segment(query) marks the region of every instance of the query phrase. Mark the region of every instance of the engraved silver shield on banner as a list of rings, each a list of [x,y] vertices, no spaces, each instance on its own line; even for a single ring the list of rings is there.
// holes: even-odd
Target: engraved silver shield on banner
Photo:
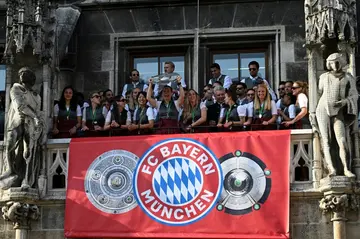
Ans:
[[[224,177],[223,182],[223,190],[217,206],[217,210],[234,215],[244,215],[261,209],[262,204],[264,204],[268,197],[271,189],[271,171],[266,167],[265,163],[254,155],[248,153],[244,153],[237,149],[234,154],[230,153],[225,155],[219,159],[223,172]]]
[[[132,187],[133,174],[139,158],[134,154],[128,151],[122,150],[111,150],[102,154],[95,159],[88,169],[85,179],[85,191],[89,200],[95,207],[104,212],[114,214],[118,214],[125,213],[135,208],[137,204]]]

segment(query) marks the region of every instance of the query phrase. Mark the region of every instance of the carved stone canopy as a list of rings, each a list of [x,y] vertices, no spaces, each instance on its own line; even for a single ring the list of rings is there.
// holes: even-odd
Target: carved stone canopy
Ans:
[[[356,44],[356,24],[357,20],[356,15],[356,0],[305,0],[306,37],[306,45],[321,44],[327,39],[337,39],[340,41],[346,41],[352,44]]]
[[[26,49],[31,49],[34,55],[38,56],[40,62],[47,62],[51,60],[51,51],[54,46],[54,27],[56,23],[55,12],[56,5],[49,0],[7,0],[7,39],[4,57],[8,64],[14,64],[15,60],[16,54],[20,53],[24,53]]]

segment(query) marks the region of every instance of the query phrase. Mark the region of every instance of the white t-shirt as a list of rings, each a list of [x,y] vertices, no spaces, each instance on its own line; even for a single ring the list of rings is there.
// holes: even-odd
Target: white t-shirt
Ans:
[[[232,82],[231,77],[227,75],[226,75],[224,79],[223,87],[226,89],[227,89],[231,86]],[[220,74],[220,76],[215,80],[218,81],[219,81],[219,80],[222,76],[222,74]],[[209,84],[211,84],[211,78],[208,83]]]
[[[200,102],[200,110],[205,109],[207,110],[206,103],[207,102]]]
[[[54,115],[54,117],[58,117],[59,109],[59,107],[57,103],[54,107],[53,111]],[[77,105],[76,112],[76,116],[80,116],[81,118],[82,114],[81,109],[79,105]],[[69,109],[70,108],[66,106],[67,112]]]
[[[249,104],[244,105],[246,108],[246,116],[249,117],[249,112],[251,111],[252,113],[253,105],[253,101],[251,102],[247,103]]]
[[[275,101],[271,100],[271,111],[272,115],[277,115],[277,109]],[[253,117],[254,107],[254,106],[253,102],[249,103],[252,104],[252,107],[248,107],[248,117]]]
[[[237,112],[239,117],[245,117],[247,113],[247,106],[245,105],[239,105],[237,108]]]
[[[294,119],[296,116],[296,108],[294,104],[292,104],[288,107],[289,117],[290,119]]]
[[[301,110],[301,108],[308,108],[308,100],[307,96],[303,93],[300,93],[297,97],[297,102]]]
[[[108,112],[112,110],[113,106],[112,104],[110,107],[110,110],[109,110],[104,106],[103,105],[102,112],[102,113],[105,119],[107,116]]]
[[[111,111],[109,111],[106,116],[105,123],[105,124],[110,123],[111,123]],[[128,110],[127,113],[127,115],[126,124],[130,124],[131,122],[131,114]]]
[[[153,120],[155,119],[154,114],[154,112],[152,108],[150,107],[148,107],[146,113],[146,115],[148,119],[148,121]],[[138,119],[136,119],[137,112],[139,109],[140,108],[136,108],[134,112],[133,120],[134,122]]]
[[[83,104],[82,108],[85,108],[90,106],[88,102],[85,101]]]

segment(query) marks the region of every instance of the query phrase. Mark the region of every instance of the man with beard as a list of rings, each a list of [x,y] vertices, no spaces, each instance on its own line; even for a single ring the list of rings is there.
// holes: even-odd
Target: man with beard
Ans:
[[[259,76],[259,67],[260,69],[259,63],[255,61],[251,61],[248,65],[249,69],[249,72],[250,76],[242,80],[241,81],[241,82],[246,84],[248,89],[256,87],[260,84],[265,84],[271,96],[272,100],[276,101],[277,98],[275,93],[268,83],[268,81]]]

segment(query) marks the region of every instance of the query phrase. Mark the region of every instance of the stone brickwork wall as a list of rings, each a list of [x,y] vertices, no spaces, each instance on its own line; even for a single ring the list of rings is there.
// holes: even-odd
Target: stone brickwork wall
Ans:
[[[150,32],[160,32],[175,30],[195,30],[197,10],[195,3],[186,5],[176,4],[172,5],[156,4],[144,7],[140,4],[125,4],[120,7],[103,5],[89,6],[83,8],[77,28],[77,60],[76,73],[74,73],[74,84],[78,90],[86,92],[96,89],[105,89],[109,84],[109,79],[114,73],[114,50],[110,40],[110,35],[116,33],[128,33],[135,36],[139,33]],[[221,4],[205,4],[200,6],[200,28],[211,29],[227,29],[272,26],[276,25],[285,27],[285,39],[281,40],[280,48],[281,80],[307,80],[307,60],[305,59],[306,51],[303,47],[305,34],[303,1],[276,1],[227,3],[223,0]],[[124,75],[120,72],[120,78]]]

